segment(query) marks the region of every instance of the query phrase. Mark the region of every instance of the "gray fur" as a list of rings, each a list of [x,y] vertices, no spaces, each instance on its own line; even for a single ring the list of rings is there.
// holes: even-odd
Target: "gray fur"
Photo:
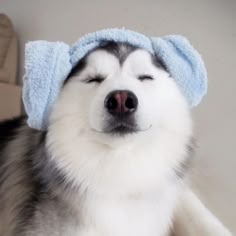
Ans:
[[[58,217],[66,212],[63,206],[63,201],[59,199],[57,193],[62,197],[64,192],[69,188],[69,183],[65,181],[62,173],[60,173],[47,156],[45,145],[46,133],[33,130],[28,127],[24,118],[19,118],[20,122],[16,127],[4,128],[6,126],[10,126],[5,123],[0,125],[0,132],[3,128],[5,129],[14,130],[14,135],[9,137],[5,137],[5,139],[12,138],[6,143],[1,145],[0,156],[1,163],[0,168],[0,236],[18,236],[25,235],[27,231],[36,224],[39,220],[39,215],[44,215],[43,218],[51,216],[50,210],[54,214],[53,218]],[[16,119],[8,122],[16,123]]]
[[[15,128],[15,134],[8,143],[4,145],[0,152],[0,161],[1,159],[0,171],[0,236],[24,236],[26,232],[30,235],[38,230],[47,232],[47,234],[56,228],[59,232],[63,233],[63,226],[62,222],[72,224],[79,224],[79,219],[76,218],[72,207],[68,204],[67,195],[75,190],[72,183],[67,180],[61,171],[57,169],[53,162],[49,158],[45,147],[46,133],[33,130],[28,127],[24,118],[22,118],[21,123]],[[179,169],[175,170],[177,175],[183,179],[187,166],[186,164],[190,158],[186,158],[186,163],[182,163]]]
[[[0,124],[0,236],[32,236],[40,232],[40,235],[49,235],[55,233],[54,230],[57,229],[59,235],[63,235],[64,224],[79,225],[79,220],[73,210],[73,206],[68,199],[69,194],[76,190],[78,193],[79,188],[67,179],[63,170],[59,170],[48,154],[46,146],[47,133],[30,129],[27,125],[25,117]],[[116,56],[122,64],[126,57],[136,48],[126,45],[115,45],[111,43],[103,46],[102,47]],[[189,158],[186,156],[186,161],[180,164],[179,168],[174,170],[178,179],[183,178],[186,171]],[[86,65],[86,57],[76,66],[69,76],[79,73]],[[164,65],[155,58],[153,58],[153,62],[156,66],[164,68]]]

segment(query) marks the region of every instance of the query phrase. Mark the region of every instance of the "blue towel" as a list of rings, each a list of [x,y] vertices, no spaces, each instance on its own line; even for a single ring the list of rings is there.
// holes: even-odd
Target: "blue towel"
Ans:
[[[71,47],[62,42],[57,42],[37,41],[26,43],[25,64],[25,72],[23,90],[23,100],[28,118],[28,125],[33,128],[41,130],[47,129],[49,115],[53,105],[59,94],[63,83],[72,69],[86,54],[100,45],[109,41],[128,43],[146,50],[160,58],[186,98],[191,107],[199,104],[202,98],[207,93],[207,78],[205,66],[200,55],[191,45],[186,38],[178,35],[172,35],[164,37],[148,37],[142,34],[132,31],[124,29],[107,29],[88,34],[81,38]]]

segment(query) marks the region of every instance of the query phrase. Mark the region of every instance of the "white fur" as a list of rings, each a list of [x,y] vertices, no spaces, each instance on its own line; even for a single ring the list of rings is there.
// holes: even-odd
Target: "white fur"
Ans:
[[[198,235],[205,236],[232,236],[231,232],[223,226],[223,224],[204,206],[193,192],[186,188],[181,194],[177,207],[175,211],[176,212],[174,218],[175,224],[174,222],[175,235],[180,236],[200,236]]]
[[[73,235],[86,236],[132,236],[166,236],[171,226],[173,211],[176,205],[179,193],[182,187],[173,170],[186,157],[186,146],[192,134],[192,125],[188,106],[183,96],[174,81],[167,72],[153,65],[149,53],[140,49],[130,54],[122,66],[116,57],[109,53],[102,50],[97,50],[89,55],[87,66],[81,73],[70,80],[64,87],[51,115],[47,144],[53,159],[57,165],[80,190],[68,198],[77,214],[80,225],[72,229],[68,227],[67,236]],[[106,125],[107,119],[107,114],[104,108],[104,99],[110,91],[123,89],[132,91],[138,97],[139,105],[135,115],[140,132],[123,136],[117,136],[101,133]],[[98,73],[103,75],[107,78],[102,84],[87,84],[83,80]],[[137,76],[148,73],[155,78],[151,81],[138,81]]]

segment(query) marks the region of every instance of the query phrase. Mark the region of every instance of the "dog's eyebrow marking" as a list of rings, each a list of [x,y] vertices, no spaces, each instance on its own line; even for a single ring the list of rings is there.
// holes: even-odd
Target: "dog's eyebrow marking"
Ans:
[[[81,60],[79,62],[71,71],[68,76],[64,84],[68,81],[70,77],[77,75],[85,68],[87,64],[86,60],[87,56],[85,57]]]
[[[129,55],[133,52],[138,49],[141,49],[138,47],[136,47],[132,45],[125,43],[108,42],[108,43],[104,45],[99,47],[98,49],[102,49],[114,55],[119,60],[120,64],[121,65],[122,65]],[[158,57],[158,56],[150,54],[151,56],[152,61],[153,65],[159,68],[161,68],[167,71],[167,69],[165,65]]]
[[[151,55],[153,65],[159,68],[161,68],[168,72],[168,70],[165,64],[163,64],[165,63],[161,61],[160,58],[156,57],[158,56]]]
[[[119,61],[120,65],[122,65],[129,55],[136,50],[139,49],[139,48],[129,44],[125,43],[123,43],[109,42],[104,45],[98,48],[106,51],[110,53],[116,57]]]
[[[107,42],[102,42],[102,44],[101,45],[90,52],[81,60],[79,62],[72,70],[67,78],[67,79],[64,84],[68,81],[70,77],[77,75],[79,75],[82,70],[85,69],[85,68],[87,64],[87,59],[90,54],[97,50],[104,50],[110,53],[116,57],[119,61],[120,65],[122,65],[129,55],[136,50],[141,48],[125,43]],[[168,71],[164,63],[155,55],[151,55],[151,57],[153,65],[159,68],[161,68],[167,71],[168,73]]]

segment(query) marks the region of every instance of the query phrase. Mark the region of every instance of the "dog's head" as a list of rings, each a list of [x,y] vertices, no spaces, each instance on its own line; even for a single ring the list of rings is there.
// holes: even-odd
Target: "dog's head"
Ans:
[[[127,44],[119,44],[111,42],[90,52],[73,70],[65,84],[51,117],[51,124],[53,125],[59,122],[63,127],[65,133],[71,130],[79,136],[83,136],[88,139],[102,143],[109,144],[128,139],[131,141],[146,138],[156,138],[165,131],[176,133],[182,133],[189,129],[190,125],[189,109],[186,100],[160,60],[145,50],[131,46]]]
[[[145,50],[125,44],[108,43],[107,45],[98,48],[89,53],[73,70],[64,85],[60,95],[51,113],[47,139],[47,146],[51,156],[59,168],[64,170],[74,182],[76,178],[76,185],[90,187],[105,189],[109,188],[116,192],[118,187],[130,189],[136,188],[141,184],[145,188],[151,184],[155,185],[158,178],[160,182],[164,176],[174,174],[173,169],[179,169],[187,154],[187,149],[191,136],[191,120],[189,112],[189,106],[186,99],[173,79],[160,61]]]

